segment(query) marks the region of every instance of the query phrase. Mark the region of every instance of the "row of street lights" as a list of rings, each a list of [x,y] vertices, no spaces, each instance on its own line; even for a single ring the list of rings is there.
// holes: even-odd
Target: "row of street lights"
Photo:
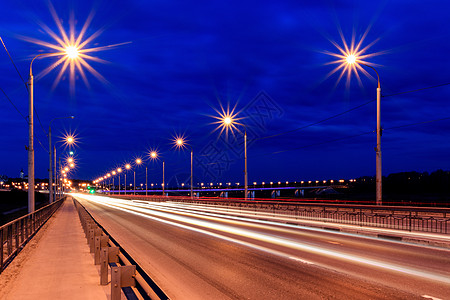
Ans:
[[[227,112],[219,115],[221,116],[216,118],[220,120],[219,123],[221,128],[227,132],[238,128],[235,126],[242,126],[245,128],[244,135],[244,187],[245,199],[248,199],[248,182],[247,159],[247,131],[245,125],[237,122],[237,119],[235,114]],[[181,149],[190,148],[190,193],[192,199],[194,197],[193,188],[193,148],[188,145],[184,137],[180,136],[175,136],[174,140],[174,147]],[[93,181],[95,185],[111,177],[117,174],[119,175],[119,188],[120,186],[120,174],[123,168],[119,168],[100,177]],[[165,161],[162,161],[162,168],[163,174],[162,181],[162,194],[165,195]],[[153,150],[148,154],[151,160],[157,159],[159,156],[157,151]],[[147,164],[146,167],[146,184],[145,182],[146,190],[146,196],[148,189],[148,181]],[[136,158],[135,163],[138,167],[142,162],[141,158]],[[134,180],[134,194],[136,189],[135,176],[135,170],[133,170]],[[131,165],[127,163],[124,168],[127,170],[131,169]],[[125,174],[125,194],[126,192],[126,172]]]
[[[190,148],[190,191],[191,197],[194,197],[193,190],[193,147],[188,146],[187,142],[185,138],[181,136],[176,136],[173,141],[174,141],[174,145],[177,149],[181,149]],[[97,184],[112,177],[113,181],[115,175],[118,175],[119,181],[119,195],[120,193],[120,174],[123,170],[122,167],[118,167],[118,168],[100,177],[93,181],[94,184]],[[165,162],[163,159],[162,164],[162,194],[165,195]],[[159,159],[160,155],[156,150],[151,150],[148,155],[150,160],[154,160]],[[146,189],[146,196],[148,193],[148,167],[146,163],[145,167],[146,181],[145,185]],[[134,195],[136,190],[136,173],[133,167]],[[141,158],[137,158],[134,162],[135,166],[140,166],[143,162]],[[123,166],[125,170],[129,170],[132,168],[131,164],[127,163]],[[124,176],[125,180],[125,186],[124,193],[126,193],[126,177],[127,173],[125,172]]]
[[[56,47],[61,52],[51,53],[42,53],[37,55],[32,59],[30,64],[28,85],[29,101],[29,117],[28,115],[29,131],[28,160],[28,209],[29,213],[34,212],[35,208],[34,189],[35,176],[34,171],[35,166],[34,157],[34,90],[34,79],[32,71],[32,64],[36,58],[41,57],[64,56],[61,60],[72,63],[81,55],[77,47],[71,44],[67,44],[64,48],[60,47]],[[381,91],[380,80],[377,70],[360,59],[364,56],[359,57],[357,52],[348,52],[337,56],[344,59],[349,71],[363,68],[359,65],[363,65],[372,69],[376,72],[378,80],[377,93],[377,127],[376,131],[377,135],[376,154],[376,201],[377,205],[382,205],[382,181],[381,158],[381,136],[380,113],[380,107]],[[247,198],[248,190],[247,153],[247,132],[245,125],[238,123],[233,112],[221,115],[219,119],[220,127],[228,132],[228,130],[236,129],[237,124],[245,127],[244,136],[244,174],[245,198]],[[49,161],[49,181],[52,181],[51,146],[51,124],[56,118],[50,122],[49,131]],[[191,197],[193,197],[193,151],[191,147]],[[186,146],[184,139],[181,137],[175,140],[176,146],[181,148]],[[163,160],[163,195],[164,193],[164,162]],[[147,166],[146,169],[146,191],[148,187],[147,184]],[[109,177],[103,176],[98,182]],[[116,173],[121,173],[118,168]],[[128,164],[128,169],[132,167]],[[52,183],[48,185],[52,188]],[[56,155],[56,147],[54,151]],[[135,180],[135,172],[134,174],[134,182]]]

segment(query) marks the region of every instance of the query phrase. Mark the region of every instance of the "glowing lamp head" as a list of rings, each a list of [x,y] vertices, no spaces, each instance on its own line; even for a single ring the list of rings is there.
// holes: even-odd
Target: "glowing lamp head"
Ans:
[[[138,165],[142,163],[142,161],[139,157],[137,160],[136,158],[136,162],[135,160],[136,164],[138,164]]]
[[[79,53],[77,48],[74,46],[67,46],[65,50],[66,55],[71,59],[73,59],[77,58]]]
[[[121,173],[122,172],[122,168],[118,168],[117,171],[119,173]]]
[[[356,61],[356,56],[353,54],[349,54],[346,58],[346,62],[349,64],[354,64]]]
[[[66,142],[69,144],[73,144],[74,142],[74,138],[71,136],[69,136],[66,138]]]
[[[229,126],[232,122],[232,118],[228,116],[227,116],[223,119],[223,123],[227,126]]]
[[[176,140],[176,143],[178,146],[182,146],[184,143],[183,139],[179,138]]]
[[[125,167],[127,170],[131,169],[131,165],[130,164],[126,164]]]
[[[69,167],[70,165],[70,168],[74,168],[75,167],[74,163],[70,163]]]
[[[156,151],[152,151],[150,154],[151,158],[156,158],[157,156],[157,152]]]
[[[112,171],[112,173],[111,171],[112,175],[116,175],[116,171]]]

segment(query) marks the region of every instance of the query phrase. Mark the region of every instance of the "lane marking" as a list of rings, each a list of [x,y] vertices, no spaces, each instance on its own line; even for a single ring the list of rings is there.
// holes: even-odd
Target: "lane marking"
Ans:
[[[329,243],[338,245],[342,245],[343,244],[338,242],[332,241],[326,241]]]
[[[296,257],[289,257],[289,258],[294,260],[297,261],[307,264],[312,265],[314,265],[314,263],[309,261],[304,260]]]
[[[423,299],[424,298],[435,300],[443,300],[443,299],[427,295],[422,295]]]

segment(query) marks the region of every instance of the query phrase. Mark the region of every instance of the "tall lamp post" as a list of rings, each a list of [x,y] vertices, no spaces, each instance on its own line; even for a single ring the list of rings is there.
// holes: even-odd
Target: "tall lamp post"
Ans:
[[[62,52],[53,54],[48,53],[44,54],[44,53],[36,55],[32,60],[30,64],[29,77],[28,83],[29,91],[29,114],[28,118],[29,128],[29,134],[28,157],[28,213],[34,212],[35,208],[35,181],[34,172],[35,168],[34,155],[34,90],[33,86],[34,82],[34,79],[32,71],[32,65],[35,59],[41,56],[47,56],[66,55],[72,59],[77,57],[78,53],[71,48],[69,53],[69,49],[66,49],[66,52]]]
[[[192,147],[188,147],[190,148],[190,193],[192,199],[193,197],[193,149]],[[187,147],[187,145],[186,140],[182,137],[177,137],[174,139],[175,143],[175,147],[176,147],[179,149]]]
[[[111,176],[111,173],[107,173],[106,175],[107,179],[109,179],[108,187],[109,191],[110,192],[107,194],[111,194],[111,186],[110,188],[111,184],[111,178],[110,180]]]
[[[49,131],[48,135],[49,143],[49,199],[50,203],[54,202],[53,187],[53,172],[52,153],[53,153],[52,148],[51,128],[52,122],[55,120],[68,118],[73,119],[76,117],[72,116],[67,116],[69,117],[60,117],[54,118],[50,121],[49,126]]]
[[[162,167],[163,165],[162,171],[163,171],[162,175],[163,173],[162,182],[162,195],[165,196],[165,161],[161,162],[163,163]]]
[[[159,156],[157,151],[155,150],[150,150],[149,156],[152,161],[158,159],[158,155]],[[146,167],[146,188],[147,186],[147,165]],[[163,166],[163,178],[164,176],[164,164]],[[164,178],[163,181],[164,183]],[[164,184],[163,187],[164,189]],[[147,196],[147,193],[146,194]]]
[[[113,190],[115,190],[114,177],[117,173],[116,172],[114,169],[111,173],[112,175],[112,182]]]
[[[146,184],[145,182],[146,189],[145,194],[147,197],[148,191],[148,167],[146,163],[145,168]]]
[[[32,60],[30,64],[28,85],[29,89],[28,91],[29,95],[29,114],[28,118],[29,128],[29,134],[28,157],[28,213],[34,212],[35,208],[35,177],[34,170],[35,172],[34,151],[34,90],[33,86],[34,82],[34,79],[32,71],[32,65],[35,59],[42,56],[57,56],[66,55],[68,59],[75,59],[78,55],[78,49],[72,46],[68,46],[64,52],[52,53],[42,53],[35,56]]]
[[[134,175],[134,195],[136,195],[136,180],[135,180],[136,178],[135,173],[136,175],[136,171],[137,170],[133,169]],[[135,161],[136,165],[139,166],[142,162],[143,161],[139,158],[138,157]]]
[[[367,64],[360,61],[354,54],[351,54],[346,56],[346,62],[351,65],[363,65],[372,69],[376,73],[377,77],[377,129],[376,127],[377,141],[375,150],[376,152],[376,205],[382,205],[382,168],[381,145],[381,138],[382,132],[380,119],[381,101],[381,91],[380,78],[378,73],[375,68]]]
[[[53,165],[55,177],[55,181],[54,200],[56,200],[56,192],[57,188],[60,183],[58,180],[58,176],[59,174],[57,168],[57,149],[56,145],[59,143],[65,143],[65,144],[70,146],[76,143],[75,138],[74,136],[67,136],[62,140],[58,141],[53,144],[53,156],[54,160],[53,161]],[[62,146],[61,144],[58,148],[59,148],[63,147]],[[70,155],[74,154],[70,151]],[[60,169],[61,167],[61,161],[60,163]]]
[[[237,120],[233,114],[228,113],[223,115],[222,114],[221,118],[217,118],[221,121],[219,123],[222,128],[222,132],[225,128],[228,133],[228,130],[236,129],[237,130],[236,126],[240,125],[244,127],[244,176],[245,200],[247,200],[248,196],[248,185],[247,152],[247,134],[246,127],[243,123],[238,123]]]
[[[130,164],[126,164],[125,167],[125,188],[124,193],[126,196],[126,184],[127,172],[130,168],[131,170],[131,166]]]
[[[117,168],[117,171],[119,179],[119,189],[118,193],[120,196],[121,191],[120,176],[121,171],[122,173],[122,168],[118,167],[120,168]]]

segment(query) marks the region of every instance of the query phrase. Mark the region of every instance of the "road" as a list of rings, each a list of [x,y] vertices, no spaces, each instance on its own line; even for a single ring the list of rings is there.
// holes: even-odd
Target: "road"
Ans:
[[[162,288],[171,299],[427,299],[450,299],[450,251],[442,249],[318,229],[263,220],[252,212],[243,219],[241,211],[236,211],[230,208],[166,202],[160,203],[124,200],[99,196],[75,194],[76,198]]]

